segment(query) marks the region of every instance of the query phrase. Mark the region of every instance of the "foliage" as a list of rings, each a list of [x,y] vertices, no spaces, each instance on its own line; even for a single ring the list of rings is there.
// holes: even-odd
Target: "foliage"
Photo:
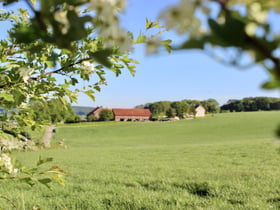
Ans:
[[[190,108],[190,106],[187,102],[186,104],[186,101],[182,101],[180,102],[175,102],[171,103],[171,107],[175,110],[176,114],[176,116],[178,116],[180,118],[185,118],[186,113],[188,113]]]
[[[162,115],[165,115],[166,111],[171,108],[170,106],[170,102],[168,101],[161,101],[157,102],[151,103],[145,105],[145,107],[148,107],[151,112],[153,116],[151,117],[155,118]]]
[[[277,21],[280,10],[280,5],[279,1],[270,0],[266,1],[262,1],[248,0],[244,1],[236,0],[218,0],[214,1],[188,0],[180,0],[177,5],[171,6],[162,12],[159,17],[165,24],[168,29],[173,29],[178,35],[186,34],[187,40],[181,45],[173,48],[180,50],[191,49],[197,49],[202,50],[215,59],[229,65],[233,65],[241,68],[245,68],[254,65],[260,65],[268,72],[271,77],[269,81],[263,84],[263,88],[271,89],[280,87],[280,57],[278,52],[280,40],[279,33],[276,29]]]
[[[176,113],[174,109],[170,108],[166,111],[166,115],[168,118],[172,118],[176,116]]]
[[[102,121],[109,121],[114,119],[114,115],[112,110],[108,109],[102,109],[102,110],[99,115],[99,120]]]
[[[210,99],[201,101],[195,100],[190,100],[184,99],[186,100],[177,101],[171,102],[173,101],[162,101],[150,103],[148,103],[144,105],[139,105],[135,107],[142,108],[146,107],[149,108],[152,113],[154,119],[157,119],[164,116],[171,117],[177,116],[181,118],[185,118],[191,115],[195,117],[196,113],[195,109],[198,105],[202,105],[205,108],[207,113],[218,113],[220,110],[219,103],[214,99]]]
[[[87,121],[90,122],[97,121],[98,119],[93,115],[88,115],[87,117]]]
[[[52,185],[51,185],[54,181],[62,185],[64,185],[64,176],[66,173],[60,167],[56,166],[52,166],[49,168],[44,167],[46,164],[53,161],[53,158],[42,158],[40,155],[35,167],[30,168],[22,167],[16,162],[10,158],[7,154],[1,152],[0,155],[0,181],[7,180],[14,180],[21,181],[31,186],[36,185],[34,184],[39,183],[47,187],[47,188],[51,188]]]
[[[60,122],[75,121],[76,115],[73,110],[71,106],[67,101],[63,100],[56,99],[52,99],[44,102],[36,101],[35,101],[31,103],[31,107],[34,113],[34,121],[39,122],[50,122],[54,124]]]
[[[205,108],[207,113],[219,113],[220,111],[220,106],[218,102],[214,99],[207,99],[209,100],[205,100],[201,102],[201,105]]]
[[[32,103],[38,103],[45,106],[50,99],[57,98],[62,101],[66,98],[68,102],[75,102],[79,93],[83,93],[94,99],[94,93],[100,90],[102,85],[106,85],[106,74],[107,70],[113,71],[117,77],[124,69],[128,69],[134,76],[137,61],[128,56],[133,49],[133,44],[146,43],[149,53],[156,46],[164,46],[169,50],[170,41],[158,41],[156,37],[163,31],[159,23],[155,24],[146,19],[147,30],[156,26],[159,30],[149,37],[142,32],[135,40],[131,33],[121,28],[119,14],[125,10],[125,1],[120,0],[114,1],[105,1],[101,0],[91,1],[86,0],[68,1],[60,1],[28,0],[19,2],[15,0],[4,0],[0,3],[5,9],[1,9],[1,16],[0,21],[10,25],[7,38],[0,41],[0,79],[0,107],[5,109],[8,113],[2,121],[9,122],[13,121],[17,124],[19,133],[22,127],[27,126],[35,128],[38,121],[33,119],[39,116],[32,116]],[[14,4],[18,11],[9,10],[9,4]],[[58,121],[57,117],[53,115],[52,121]],[[94,75],[94,82],[89,81]],[[62,105],[67,108],[67,102]],[[79,81],[85,81],[82,85]]]
[[[124,11],[126,2],[121,0],[113,1],[64,0],[60,1],[30,0],[21,1],[15,0],[1,0],[0,23],[11,24],[7,32],[8,36],[0,41],[0,108],[6,112],[1,112],[1,119],[2,128],[0,132],[1,139],[7,132],[18,138],[27,126],[33,129],[39,127],[41,123],[50,122],[55,123],[62,120],[73,122],[79,120],[70,109],[68,102],[77,102],[78,93],[83,93],[94,99],[95,92],[101,90],[101,86],[106,84],[106,77],[107,70],[114,72],[116,76],[120,75],[124,68],[134,75],[137,61],[129,57],[135,43],[146,43],[148,52],[152,54],[161,44],[170,52],[170,40],[157,40],[157,34],[148,37],[141,33],[135,40],[131,33],[120,27],[119,13]],[[146,20],[147,30],[153,27],[159,28],[158,34],[162,32],[160,24],[154,24]],[[13,10],[8,6],[12,4],[18,9]],[[95,75],[94,82],[89,81]]]
[[[221,110],[224,111],[228,110],[231,112],[236,111],[234,112],[251,111],[257,111],[262,110],[266,111],[275,110],[280,110],[280,98],[262,97],[251,97],[249,98],[244,98],[240,100],[230,99],[227,103],[222,106],[221,105]]]
[[[47,157],[54,157],[56,164],[61,165],[69,172],[67,176],[67,184],[62,188],[58,185],[54,185],[52,191],[46,190],[39,185],[32,188],[15,182],[8,185],[1,185],[0,194],[6,195],[13,199],[19,209],[31,209],[36,205],[45,210],[59,209],[199,209],[278,209],[280,196],[279,189],[280,170],[279,165],[280,157],[277,150],[279,146],[278,141],[274,140],[274,126],[279,120],[279,110],[270,112],[249,112],[221,114],[197,120],[182,120],[174,122],[143,122],[131,123],[127,122],[117,123],[84,123],[77,125],[64,125],[58,128],[54,138],[58,143],[62,138],[69,147],[65,150],[49,150],[12,154],[18,159],[23,160],[24,165],[32,165],[34,158],[41,154]],[[5,209],[5,202],[1,202],[0,206]]]

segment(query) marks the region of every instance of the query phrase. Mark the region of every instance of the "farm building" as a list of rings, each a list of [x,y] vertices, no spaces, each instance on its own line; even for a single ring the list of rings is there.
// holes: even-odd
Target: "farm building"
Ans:
[[[195,108],[196,114],[195,116],[198,117],[205,117],[205,113],[206,111],[204,107],[200,105]]]
[[[149,109],[112,109],[112,110],[114,114],[114,120],[117,121],[141,121],[150,120],[152,114],[151,113]]]
[[[113,108],[115,109],[111,109],[114,115],[114,120],[117,121],[141,121],[150,120],[152,114],[151,113],[149,109],[131,109],[117,108]],[[87,118],[88,117],[91,115],[92,115],[97,119],[99,119],[100,113],[104,108],[102,107],[97,107],[87,114]]]
[[[96,119],[100,119],[99,118],[100,113],[103,109],[102,105],[101,107],[97,107],[87,114],[87,117],[91,115],[93,115]]]

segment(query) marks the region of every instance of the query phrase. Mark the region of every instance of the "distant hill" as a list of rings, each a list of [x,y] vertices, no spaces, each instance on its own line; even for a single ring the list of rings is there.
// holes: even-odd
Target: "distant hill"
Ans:
[[[78,106],[72,106],[73,110],[77,115],[84,116],[86,115],[96,107],[92,107]]]

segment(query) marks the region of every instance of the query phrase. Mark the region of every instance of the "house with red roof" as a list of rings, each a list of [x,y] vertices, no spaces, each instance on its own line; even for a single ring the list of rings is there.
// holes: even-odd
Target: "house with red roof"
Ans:
[[[132,109],[118,108],[114,108],[112,109],[111,109],[114,115],[114,120],[117,121],[147,121],[151,119],[152,114],[149,109]],[[100,112],[105,108],[102,107],[97,107],[89,113],[87,115],[88,118],[91,114],[92,115],[97,119],[99,119]]]
[[[152,115],[149,109],[112,109],[112,110],[114,114],[114,120],[117,121],[145,121],[150,120],[150,119]]]

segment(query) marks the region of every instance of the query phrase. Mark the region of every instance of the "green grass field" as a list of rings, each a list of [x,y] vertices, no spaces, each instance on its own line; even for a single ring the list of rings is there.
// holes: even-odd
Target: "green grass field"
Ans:
[[[68,148],[12,154],[26,165],[35,163],[38,155],[54,157],[56,164],[64,168],[68,173],[65,187],[55,185],[52,191],[40,186],[31,187],[22,183],[1,182],[0,194],[10,197],[20,209],[31,209],[36,206],[47,209],[171,209],[280,209],[280,156],[279,149],[280,143],[276,139],[274,133],[276,127],[280,120],[280,112],[254,112],[250,113],[235,113],[221,114],[200,119],[171,122],[115,122],[72,125],[63,126],[58,128],[53,140],[55,142],[64,141]],[[10,207],[4,200],[0,200],[0,208],[6,209]]]

